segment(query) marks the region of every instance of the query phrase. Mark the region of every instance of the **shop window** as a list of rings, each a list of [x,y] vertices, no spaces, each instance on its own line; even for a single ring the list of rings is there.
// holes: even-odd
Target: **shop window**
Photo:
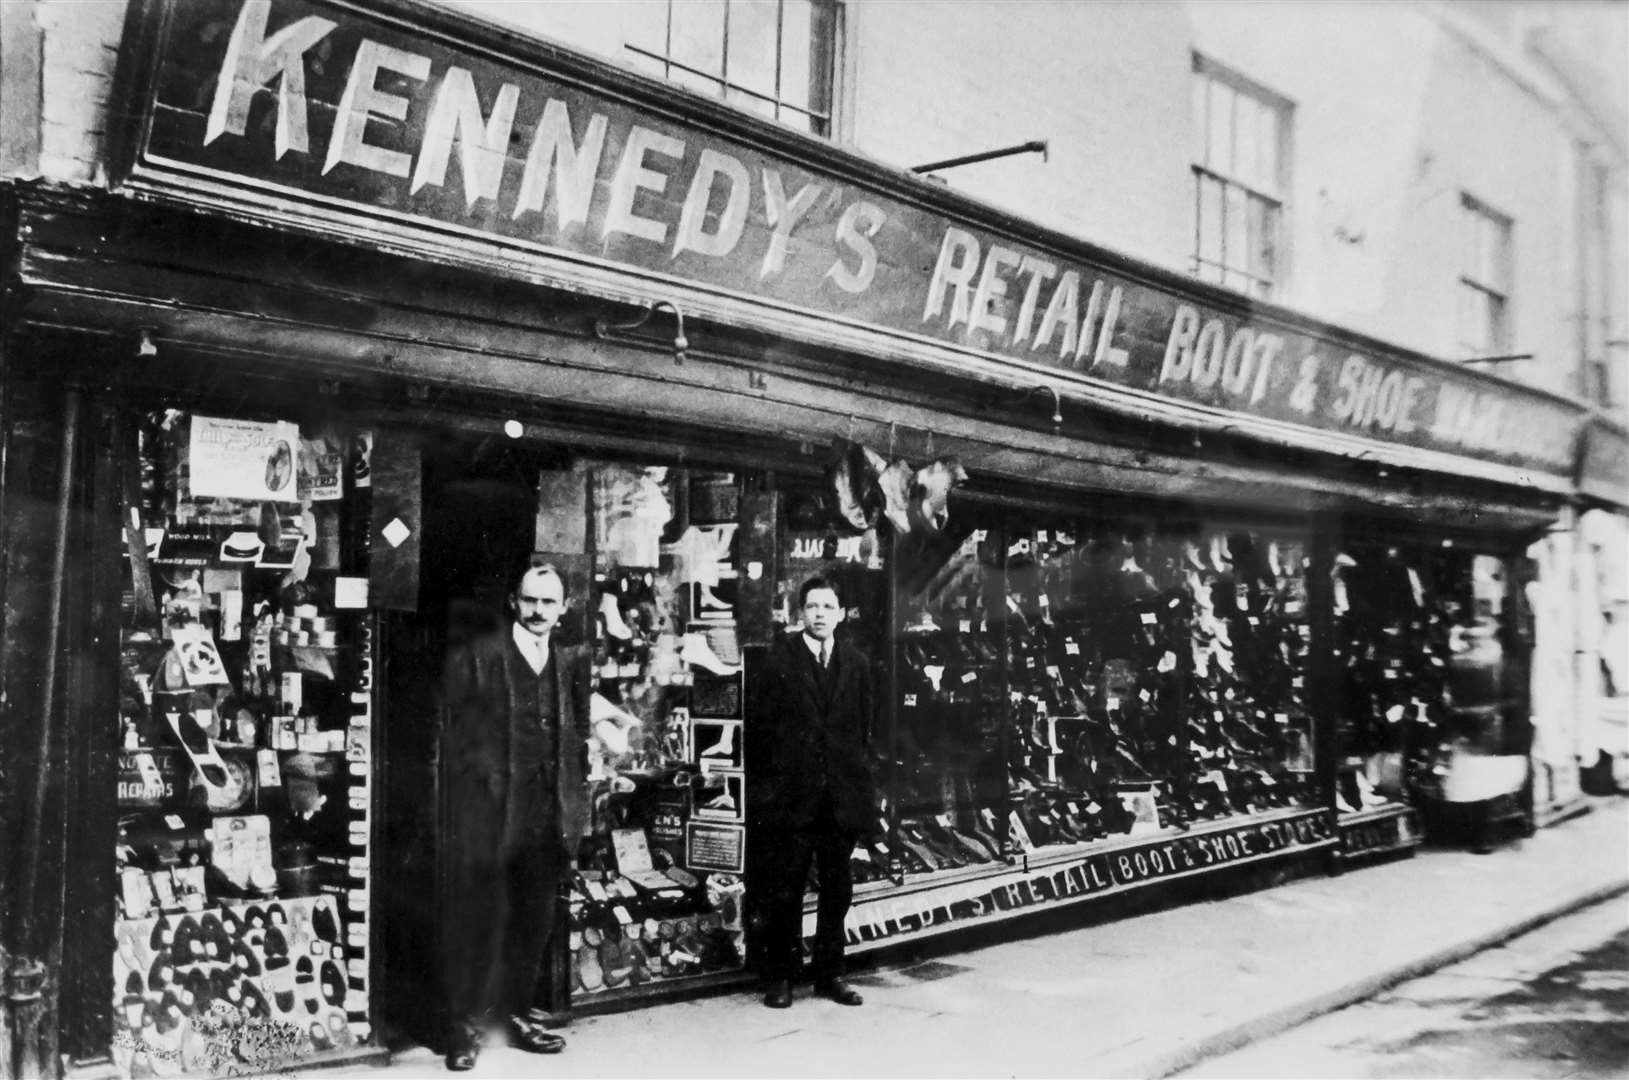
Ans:
[[[1338,813],[1351,816],[1399,802],[1419,805],[1431,830],[1449,834],[1465,824],[1469,814],[1518,813],[1515,800],[1525,778],[1531,729],[1526,688],[1525,656],[1531,645],[1531,615],[1510,599],[1523,593],[1510,583],[1510,561],[1446,543],[1436,546],[1354,541],[1336,556],[1332,574],[1337,679]]]
[[[1284,193],[1287,189],[1288,152],[1292,106],[1288,100],[1195,53],[1193,91],[1194,128],[1198,137],[1194,152],[1194,244],[1191,270],[1199,277],[1264,299],[1273,295],[1283,276]]]
[[[371,857],[374,828],[373,712],[374,626],[368,606],[371,432],[270,420],[167,412],[145,417],[127,471],[129,539],[124,592],[118,739],[118,915],[113,977],[114,1057],[128,1076],[133,1060],[165,1075],[275,1072],[303,1062],[355,1053],[371,1041]]]
[[[832,135],[833,100],[841,10],[836,0],[666,0],[659,17],[642,20],[643,32],[626,46],[639,68],[803,131],[818,135]]]
[[[1458,293],[1458,327],[1459,347],[1466,358],[1495,356],[1510,352],[1509,313],[1512,221],[1467,194],[1461,197],[1461,213],[1463,244]]]
[[[740,479],[733,474],[683,471],[653,464],[583,460],[564,472],[545,474],[538,511],[546,533],[564,536],[573,551],[585,547],[578,520],[585,480],[591,493],[592,585],[587,604],[595,661],[595,721],[586,799],[591,815],[570,897],[572,994],[582,1000],[739,968],[743,964],[746,832],[744,652],[736,612],[745,578],[740,569]]]

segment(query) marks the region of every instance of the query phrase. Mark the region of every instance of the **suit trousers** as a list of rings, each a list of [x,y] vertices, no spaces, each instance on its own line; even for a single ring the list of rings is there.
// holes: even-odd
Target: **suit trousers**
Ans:
[[[448,910],[443,919],[445,988],[453,1041],[470,1040],[486,1021],[510,1015],[523,1015],[537,1003],[554,929],[560,880],[569,861],[557,840],[546,834],[504,849],[496,859],[467,862],[453,870]]]
[[[811,866],[815,869],[818,901],[816,933],[811,966],[815,979],[838,978],[844,974],[844,921],[853,899],[853,881],[850,860],[858,834],[832,821],[828,806],[812,825],[796,828],[759,827],[753,848],[760,860],[759,874],[754,875],[762,890],[763,941],[760,955],[763,979],[796,979],[800,967],[805,886]]]

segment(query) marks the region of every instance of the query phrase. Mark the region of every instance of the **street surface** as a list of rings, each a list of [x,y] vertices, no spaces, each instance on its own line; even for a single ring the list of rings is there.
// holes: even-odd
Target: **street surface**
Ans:
[[[1629,902],[1620,897],[1561,919],[1499,947],[1237,1051],[1199,1063],[1178,1076],[1218,1078],[1451,1077],[1629,1077]],[[1397,918],[1409,918],[1406,908],[1395,912]]]

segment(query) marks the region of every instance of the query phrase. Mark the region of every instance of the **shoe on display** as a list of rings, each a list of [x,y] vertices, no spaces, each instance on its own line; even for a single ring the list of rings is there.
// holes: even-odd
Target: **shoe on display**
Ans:
[[[816,980],[814,984],[815,993],[840,1005],[853,1007],[863,1005],[863,997],[840,978],[825,978]]]
[[[763,1002],[768,1008],[783,1009],[789,1008],[793,1002],[793,995],[789,980],[781,979],[771,981],[766,984]]]
[[[705,636],[698,631],[685,634],[680,652],[681,658],[693,667],[698,667],[714,675],[726,676],[738,674],[742,669],[740,664],[729,664],[720,659],[713,651]]]
[[[212,740],[193,714],[186,712],[166,712],[166,720],[169,727],[193,764],[195,770],[207,791],[213,794],[224,793],[231,778],[225,762]]]
[[[607,634],[611,637],[625,641],[629,640],[634,636],[632,630],[626,623],[615,595],[610,592],[603,592],[599,606],[599,613]]]

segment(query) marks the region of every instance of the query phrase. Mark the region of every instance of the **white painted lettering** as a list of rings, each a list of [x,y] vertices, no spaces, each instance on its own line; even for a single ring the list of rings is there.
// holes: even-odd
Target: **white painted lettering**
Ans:
[[[676,257],[685,250],[692,250],[704,255],[721,257],[731,253],[742,234],[751,200],[751,184],[746,168],[738,159],[710,148],[704,148],[681,211],[671,257]],[[721,177],[728,185],[724,205],[718,216],[715,230],[709,234],[704,226],[717,182]]]
[[[661,244],[665,242],[668,228],[665,222],[637,215],[634,204],[640,190],[661,196],[666,190],[668,175],[646,165],[646,157],[651,153],[680,160],[686,151],[684,141],[640,125],[634,125],[629,133],[612,179],[601,235],[604,240],[619,232]]]
[[[500,88],[489,119],[484,117],[472,73],[457,66],[450,68],[433,95],[420,152],[409,190],[415,193],[427,184],[444,186],[454,139],[459,142],[461,172],[467,210],[480,199],[497,200],[519,96],[519,87],[507,82]]]
[[[202,143],[207,146],[223,134],[244,135],[252,99],[259,88],[278,78],[278,105],[274,139],[274,158],[281,159],[287,151],[308,152],[309,140],[304,55],[338,25],[334,21],[316,16],[303,17],[268,38],[266,34],[270,11],[270,0],[245,0],[226,48]]]
[[[397,121],[396,130],[406,130],[399,122],[405,119],[410,103],[408,98],[380,90],[377,85],[379,70],[387,70],[420,81],[428,78],[432,66],[429,57],[364,39],[359,46],[337,109],[323,172],[328,174],[341,162],[393,176],[408,177],[411,166],[411,155],[366,142],[366,128],[374,118]]]
[[[844,292],[857,293],[865,291],[874,279],[878,263],[878,255],[872,239],[885,223],[885,212],[871,202],[859,201],[847,207],[836,225],[836,241],[859,258],[859,265],[851,270],[839,256],[828,270],[828,275]]]
[[[590,118],[580,144],[574,141],[568,107],[564,101],[551,98],[545,104],[530,146],[512,216],[517,219],[525,212],[542,212],[552,167],[555,191],[554,202],[558,228],[563,231],[573,226],[586,226],[606,136],[607,118],[598,112]]]
[[[777,170],[765,168],[762,174],[762,187],[765,200],[765,216],[772,233],[760,268],[759,277],[763,279],[783,272],[792,231],[818,198],[822,188],[816,184],[806,184],[788,201],[781,176]]]

